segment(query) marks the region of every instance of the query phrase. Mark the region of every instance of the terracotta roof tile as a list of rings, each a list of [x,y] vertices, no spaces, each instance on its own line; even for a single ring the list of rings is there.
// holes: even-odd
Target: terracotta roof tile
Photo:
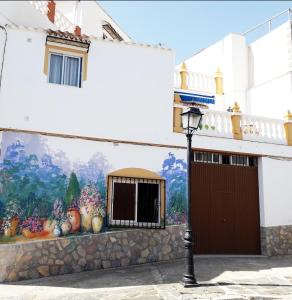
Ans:
[[[83,34],[79,36],[74,34],[67,31],[64,32],[59,30],[55,31],[50,29],[47,30],[48,35],[61,38],[66,39],[73,41],[85,43],[91,44],[89,43],[91,42],[89,36]]]

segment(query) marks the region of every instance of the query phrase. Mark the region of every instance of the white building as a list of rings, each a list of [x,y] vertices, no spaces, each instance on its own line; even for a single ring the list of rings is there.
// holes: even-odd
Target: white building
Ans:
[[[292,217],[290,174],[292,170],[292,121],[285,122],[282,117],[290,107],[291,82],[289,64],[291,40],[287,36],[291,27],[290,21],[248,45],[243,35],[232,34],[185,61],[187,69],[174,66],[174,51],[165,48],[134,43],[130,38],[103,10],[96,2],[84,1],[1,1],[0,6],[0,127],[1,133],[0,180],[0,219],[3,229],[0,235],[0,242],[21,242],[26,239],[18,226],[22,222],[29,232],[31,217],[42,223],[30,238],[58,237],[58,225],[74,209],[78,199],[79,228],[81,219],[82,231],[95,231],[82,210],[81,203],[89,189],[95,189],[95,195],[107,209],[105,230],[115,227],[154,227],[163,237],[168,232],[183,232],[183,226],[173,225],[184,223],[185,213],[186,140],[182,130],[180,113],[188,106],[199,106],[204,114],[202,125],[193,137],[194,160],[193,165],[193,208],[195,248],[198,253],[266,254],[270,255],[291,253]],[[158,249],[155,243],[144,252],[139,248],[125,264],[105,253],[99,264],[90,265],[90,269],[146,262],[178,257],[180,247],[168,237],[169,248]],[[75,258],[70,254],[66,271],[59,266],[53,269],[56,274],[85,270],[85,265],[77,269],[71,267]],[[32,256],[29,264],[38,266],[38,277],[51,274],[51,265],[41,266]],[[0,281],[22,279],[15,273],[2,274]],[[57,229],[46,223],[51,216]],[[274,105],[275,97],[280,94],[276,109]],[[234,110],[226,111],[230,105]]]

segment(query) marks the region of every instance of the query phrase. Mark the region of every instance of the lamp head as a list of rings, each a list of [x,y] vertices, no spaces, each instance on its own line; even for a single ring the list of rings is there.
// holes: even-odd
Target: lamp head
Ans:
[[[191,107],[186,111],[181,114],[182,116],[183,129],[185,129],[187,133],[192,133],[198,129],[200,125],[202,120],[203,114],[200,110],[200,109],[195,107]]]

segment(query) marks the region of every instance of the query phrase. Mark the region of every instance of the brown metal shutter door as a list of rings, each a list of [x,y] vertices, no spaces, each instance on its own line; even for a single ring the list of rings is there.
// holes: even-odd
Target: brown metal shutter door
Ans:
[[[246,167],[226,165],[221,165],[201,163],[192,163],[192,194],[191,198],[192,204],[192,224],[194,236],[194,245],[195,253],[200,254],[260,254],[260,235],[259,212],[258,187],[257,167]]]

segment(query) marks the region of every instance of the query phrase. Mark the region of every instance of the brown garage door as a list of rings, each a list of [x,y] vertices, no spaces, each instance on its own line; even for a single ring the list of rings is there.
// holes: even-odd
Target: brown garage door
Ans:
[[[194,236],[194,249],[196,254],[260,254],[260,235],[258,187],[258,175],[256,166],[239,166],[208,163],[194,162],[192,166],[192,192],[191,196],[192,206],[192,224]]]

